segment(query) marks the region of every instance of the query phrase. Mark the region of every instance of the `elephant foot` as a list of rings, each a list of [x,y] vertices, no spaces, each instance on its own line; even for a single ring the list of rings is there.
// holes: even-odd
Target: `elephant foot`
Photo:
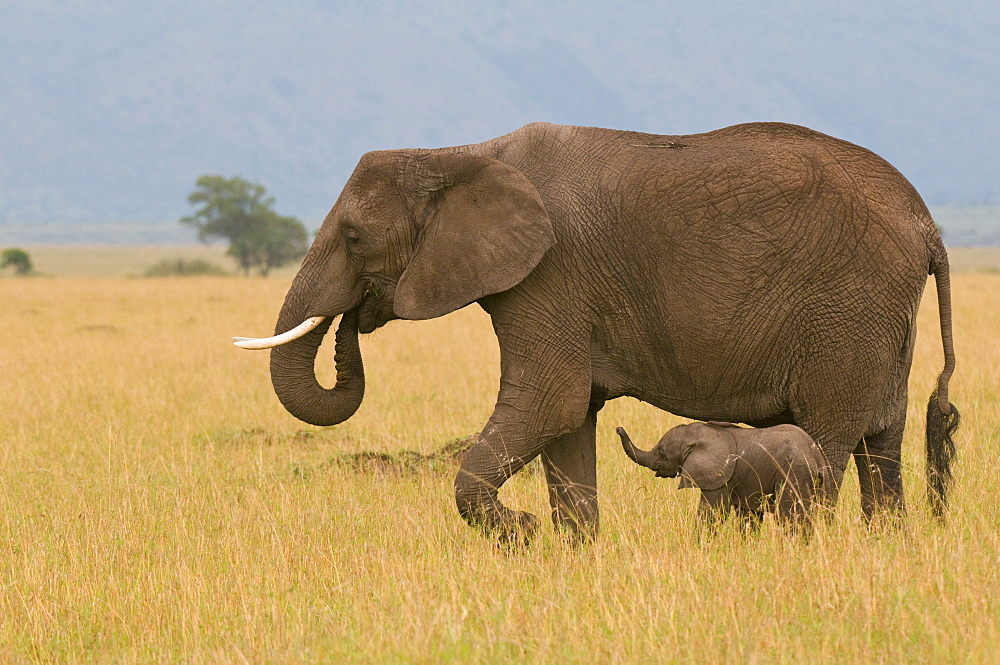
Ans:
[[[538,528],[539,520],[533,513],[511,510],[494,500],[474,505],[467,503],[460,504],[460,513],[467,523],[489,537],[495,537],[499,546],[503,549],[517,549],[528,546]]]
[[[865,521],[868,532],[876,535],[897,532],[905,530],[905,509],[896,506],[882,507],[880,505],[879,509],[865,515]]]
[[[500,523],[493,530],[497,537],[497,544],[503,551],[516,551],[528,547],[538,527],[539,521],[534,514],[527,512],[506,510],[506,514],[501,518]]]
[[[557,534],[566,542],[575,547],[581,547],[596,542],[599,526],[596,518],[588,521],[582,521],[553,510],[553,522]]]
[[[788,526],[786,530],[792,538],[800,541],[804,544],[808,544],[811,540],[814,532],[814,526],[812,521],[807,518],[793,520]]]

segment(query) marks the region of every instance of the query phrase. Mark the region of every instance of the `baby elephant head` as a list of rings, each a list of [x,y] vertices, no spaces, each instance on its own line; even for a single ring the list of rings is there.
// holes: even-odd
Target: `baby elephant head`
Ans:
[[[700,423],[693,423],[673,428],[666,433],[652,450],[644,451],[635,447],[624,428],[618,427],[616,431],[621,439],[624,451],[634,462],[656,472],[656,477],[674,477],[681,475],[680,487],[696,486],[703,490],[714,490],[723,487],[731,478],[735,469],[737,453],[737,442],[730,428]]]

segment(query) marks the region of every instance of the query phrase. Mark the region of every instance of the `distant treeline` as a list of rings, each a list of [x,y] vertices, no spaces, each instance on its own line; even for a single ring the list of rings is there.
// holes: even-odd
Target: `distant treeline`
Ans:
[[[102,245],[123,246],[196,244],[196,239],[190,228],[178,224],[176,220],[153,222],[115,223],[36,224],[26,225],[0,224],[0,246],[21,245],[32,246],[43,245]],[[947,245],[955,247],[964,246],[1000,246],[1000,205],[962,207],[956,206],[930,207],[937,224],[943,229],[943,236]],[[305,221],[311,235],[318,229],[320,221]]]

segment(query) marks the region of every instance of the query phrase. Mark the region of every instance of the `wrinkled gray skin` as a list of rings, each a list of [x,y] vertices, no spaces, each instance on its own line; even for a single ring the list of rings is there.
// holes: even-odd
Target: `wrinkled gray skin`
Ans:
[[[650,452],[636,448],[624,428],[616,428],[626,454],[635,462],[656,472],[656,477],[671,478],[681,476],[680,488],[697,487],[702,491],[699,512],[703,520],[710,521],[731,511],[755,523],[771,510],[782,523],[808,527],[811,508],[817,499],[827,465],[823,453],[805,431],[793,425],[782,425],[766,428],[743,428],[726,423],[708,422],[683,425],[670,429]]]
[[[892,166],[867,150],[798,126],[773,123],[744,124],[698,135],[671,136],[537,123],[484,143],[450,148],[378,151],[363,156],[320,230],[285,299],[275,330],[282,333],[311,316],[351,313],[338,328],[338,384],[330,391],[316,383],[313,363],[326,326],[271,352],[272,383],[282,403],[294,416],[317,425],[334,425],[355,413],[365,388],[355,332],[369,333],[393,319],[428,319],[477,302],[491,317],[501,352],[501,383],[495,410],[461,465],[455,484],[457,508],[469,523],[505,538],[529,535],[538,520],[504,507],[497,490],[530,460],[541,454],[555,523],[586,539],[598,530],[595,427],[598,413],[607,400],[629,395],[686,418],[766,425],[795,422],[816,439],[833,465],[832,497],[853,454],[858,462],[865,513],[880,507],[901,508],[900,450],[918,304],[929,272],[937,278],[946,363],[927,414],[941,422],[951,411],[946,386],[954,364],[946,252],[918,193]],[[940,482],[946,483],[950,453],[933,457]],[[928,451],[950,451],[938,436]]]

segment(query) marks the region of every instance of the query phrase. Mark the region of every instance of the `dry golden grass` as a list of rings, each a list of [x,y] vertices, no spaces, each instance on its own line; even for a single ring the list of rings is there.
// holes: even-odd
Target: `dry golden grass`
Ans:
[[[696,493],[653,478],[624,459],[613,426],[626,423],[637,440],[649,443],[678,420],[632,400],[612,402],[600,415],[599,462],[603,522],[600,542],[579,551],[567,547],[547,527],[528,551],[505,555],[463,524],[453,505],[451,472],[433,468],[404,473],[361,473],[336,461],[340,452],[430,450],[479,429],[490,413],[497,387],[497,348],[486,316],[473,307],[428,323],[394,323],[363,342],[370,390],[357,416],[326,431],[304,426],[283,412],[268,384],[267,355],[234,349],[228,336],[269,332],[287,284],[287,279],[0,279],[0,325],[6,337],[0,356],[0,662],[757,662],[761,663],[996,662],[1000,627],[1000,503],[996,493],[1000,433],[1000,275],[969,275],[954,278],[958,359],[952,399],[965,413],[952,509],[947,525],[932,524],[923,497],[922,410],[942,362],[932,287],[922,309],[904,457],[909,513],[903,531],[869,534],[860,520],[853,470],[833,519],[807,544],[787,539],[770,524],[749,540],[730,530],[700,544],[693,534]],[[508,505],[548,515],[542,475],[521,473],[502,490]],[[331,349],[321,350],[329,383]]]

